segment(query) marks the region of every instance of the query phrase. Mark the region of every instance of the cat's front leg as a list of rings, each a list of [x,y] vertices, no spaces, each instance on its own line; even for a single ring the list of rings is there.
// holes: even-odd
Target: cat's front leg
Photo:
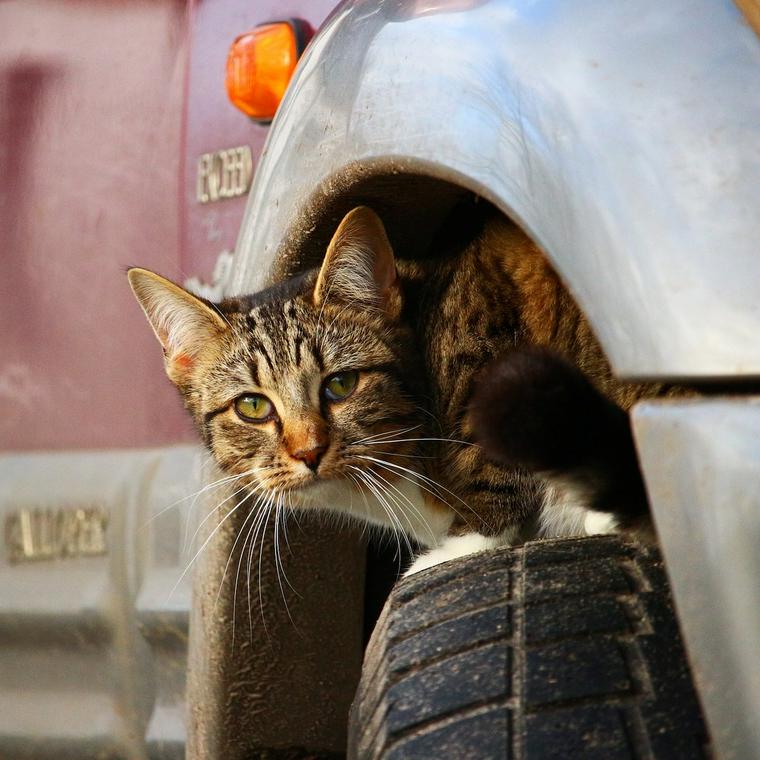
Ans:
[[[429,550],[418,556],[404,575],[407,577],[416,573],[444,562],[493,548],[509,545],[509,541],[505,535],[485,536],[478,533],[468,533],[466,534],[446,537],[439,546]]]

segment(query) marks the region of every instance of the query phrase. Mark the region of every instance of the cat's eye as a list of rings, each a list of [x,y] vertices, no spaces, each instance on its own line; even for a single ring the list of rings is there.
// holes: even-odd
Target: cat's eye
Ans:
[[[262,422],[272,418],[274,411],[274,407],[270,400],[263,395],[255,394],[247,394],[235,399],[234,406],[235,411],[240,418],[246,421]]]
[[[327,378],[324,384],[324,393],[327,398],[332,401],[340,401],[350,396],[355,389],[358,382],[359,373],[356,371],[347,371],[334,374]]]

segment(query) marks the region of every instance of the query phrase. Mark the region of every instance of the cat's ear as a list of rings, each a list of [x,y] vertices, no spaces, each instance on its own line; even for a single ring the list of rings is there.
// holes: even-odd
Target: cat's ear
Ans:
[[[390,318],[397,318],[401,310],[401,297],[393,251],[380,218],[368,207],[357,207],[347,214],[341,222],[330,243],[315,286],[314,299],[316,305],[333,300],[353,304],[364,304],[381,310]]]
[[[228,325],[219,313],[205,302],[166,279],[145,269],[131,268],[128,272],[129,283],[153,330],[164,350],[167,374],[175,383],[180,382],[191,370],[200,353],[228,329]]]

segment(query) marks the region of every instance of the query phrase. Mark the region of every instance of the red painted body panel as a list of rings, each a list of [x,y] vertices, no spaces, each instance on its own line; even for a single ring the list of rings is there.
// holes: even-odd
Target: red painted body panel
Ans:
[[[0,242],[4,272],[0,281],[0,448],[8,450],[98,448],[160,444],[191,436],[175,391],[159,375],[160,353],[128,288],[123,268],[136,263],[163,271],[176,271],[179,254],[179,180],[182,86],[186,57],[186,7],[180,1],[50,3],[43,0],[13,0],[0,4]]]
[[[198,157],[205,153],[249,144],[254,158],[254,170],[268,132],[268,127],[252,121],[229,102],[224,85],[225,65],[229,48],[234,38],[260,24],[274,20],[298,18],[306,21],[316,30],[336,4],[335,0],[262,0],[253,3],[241,0],[207,0],[193,4],[192,37],[189,71],[184,174],[183,263],[186,271],[209,279],[218,254],[224,250],[233,250],[247,197],[222,200],[203,205],[196,201],[196,170]]]
[[[272,18],[301,17],[317,27],[335,2],[213,0],[189,5],[181,0],[57,3],[40,0],[9,0],[0,4],[0,243],[4,265],[0,286],[0,450],[102,448],[155,445],[195,439],[176,392],[164,376],[159,348],[127,286],[124,268],[137,263],[179,280],[195,274],[208,279],[219,251],[233,248],[246,198],[201,205],[195,200],[196,159],[202,152],[249,144],[257,161],[267,132],[228,103],[224,87],[224,65],[229,44],[238,34]]]

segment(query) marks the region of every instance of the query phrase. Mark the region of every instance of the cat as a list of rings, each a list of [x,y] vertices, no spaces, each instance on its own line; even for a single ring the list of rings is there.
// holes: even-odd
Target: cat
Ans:
[[[518,227],[494,210],[486,212],[469,242],[443,254],[417,260],[396,259],[381,219],[363,205],[346,214],[329,244],[322,265],[254,294],[210,303],[154,273],[136,267],[127,271],[131,287],[164,350],[166,374],[179,390],[203,440],[224,472],[239,477],[253,495],[282,500],[297,509],[330,509],[409,535],[426,549],[408,569],[409,574],[458,556],[535,537],[582,535],[631,528],[646,521],[647,507],[626,413],[635,399],[660,392],[658,387],[617,383],[586,321],[537,247]]]

